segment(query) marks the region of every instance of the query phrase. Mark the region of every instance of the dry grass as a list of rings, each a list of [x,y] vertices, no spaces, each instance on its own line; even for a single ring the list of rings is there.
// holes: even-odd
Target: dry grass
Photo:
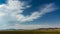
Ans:
[[[20,31],[14,30],[16,31],[0,31],[0,34],[60,34],[60,30],[24,30]]]

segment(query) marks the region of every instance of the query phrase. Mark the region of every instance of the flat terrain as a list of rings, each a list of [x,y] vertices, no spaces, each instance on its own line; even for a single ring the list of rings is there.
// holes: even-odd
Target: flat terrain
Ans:
[[[0,31],[0,34],[60,34],[60,30],[20,30],[22,31],[18,30],[14,30],[16,31]]]

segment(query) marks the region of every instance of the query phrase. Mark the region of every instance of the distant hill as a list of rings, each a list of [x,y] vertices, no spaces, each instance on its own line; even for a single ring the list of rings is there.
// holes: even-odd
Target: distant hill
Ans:
[[[60,30],[60,28],[39,28],[37,29],[32,29],[35,30]],[[25,29],[4,29],[8,31],[14,31],[15,30],[20,31]],[[0,29],[0,31],[1,31],[1,30]],[[4,30],[3,30],[3,31],[4,31]]]
[[[60,31],[60,28],[40,28],[35,30],[58,30],[59,29]]]

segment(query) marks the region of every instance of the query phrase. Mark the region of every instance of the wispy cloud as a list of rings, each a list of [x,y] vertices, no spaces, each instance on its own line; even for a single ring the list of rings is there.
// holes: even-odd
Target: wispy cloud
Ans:
[[[13,29],[21,29],[30,30],[40,28],[49,28],[50,26],[46,24],[44,25],[27,25],[15,24],[13,27],[12,25]]]
[[[32,21],[35,19],[41,18],[42,16],[43,15],[47,13],[55,11],[57,8],[53,6],[56,6],[52,3],[49,4],[45,5],[44,4],[44,9],[42,6],[41,9],[38,10],[40,11],[36,11],[34,12],[30,15],[25,16],[21,14],[20,15],[16,15],[17,19],[21,22]]]
[[[53,7],[56,5],[52,3],[44,5],[45,6],[40,8],[42,9],[38,9],[40,10],[34,12],[30,15],[25,16],[22,14],[21,13],[23,12],[25,8],[23,7],[24,5],[25,4],[21,2],[17,0],[18,1],[14,0],[16,1],[10,0],[8,0],[7,4],[4,4],[0,5],[0,16],[7,14],[12,16],[10,17],[16,17],[18,21],[23,22],[29,21],[33,21],[34,19],[38,19],[39,17],[43,17],[41,16],[47,13],[52,12],[56,10],[56,7]],[[29,5],[27,8],[30,7]],[[23,10],[21,10],[22,8]],[[20,14],[18,14],[19,12]]]
[[[26,25],[18,24],[18,23],[13,25],[13,26],[10,25],[8,26],[8,22],[9,24],[11,20],[12,21],[14,22],[15,20],[16,22],[19,21],[20,23],[25,22],[29,22],[34,20],[35,19],[41,18],[44,14],[55,11],[56,9],[56,7],[53,7],[56,5],[52,3],[48,4],[46,4],[39,9],[39,10],[32,13],[31,14],[31,15],[24,16],[24,15],[20,13],[23,13],[24,9],[31,7],[30,5],[25,6],[25,3],[17,0],[8,0],[7,4],[4,4],[0,5],[0,25],[2,23],[1,27],[6,27],[6,26],[7,24],[7,28],[8,27],[11,26],[11,28],[20,29],[34,29],[42,27],[48,27],[50,25]],[[6,24],[5,26],[4,23],[5,24]],[[22,9],[23,9],[23,10],[22,11]],[[18,14],[19,13],[21,14]]]

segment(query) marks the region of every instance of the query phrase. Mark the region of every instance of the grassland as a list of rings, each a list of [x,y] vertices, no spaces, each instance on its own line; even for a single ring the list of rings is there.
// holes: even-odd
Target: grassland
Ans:
[[[18,30],[14,30],[16,31],[0,31],[0,34],[60,34],[60,30],[20,30],[22,31]]]

